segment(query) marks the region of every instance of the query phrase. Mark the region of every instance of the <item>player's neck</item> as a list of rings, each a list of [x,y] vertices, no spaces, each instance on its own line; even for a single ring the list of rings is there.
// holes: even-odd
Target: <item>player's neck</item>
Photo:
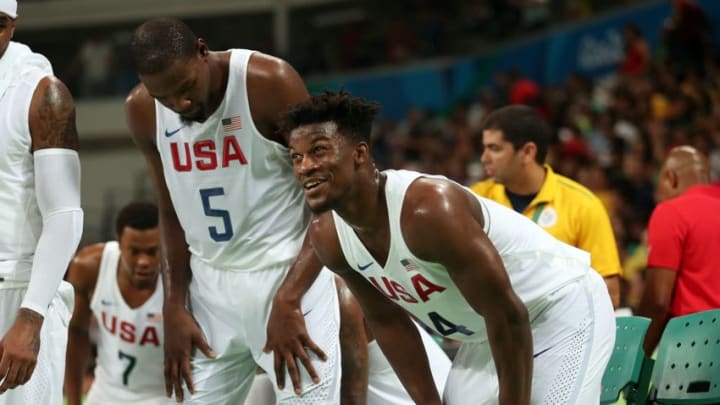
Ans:
[[[518,176],[511,182],[505,185],[506,189],[515,194],[520,195],[524,195],[537,194],[543,186],[546,175],[546,171],[545,166],[534,164],[527,168],[524,175]]]
[[[336,209],[336,212],[360,234],[372,234],[382,228],[382,221],[386,216],[386,209],[384,189],[386,178],[384,174],[380,173],[377,169],[374,169],[368,176],[364,176],[362,181],[357,182],[355,186],[345,199],[344,203]]]
[[[229,75],[229,52],[215,52],[211,51],[209,55],[210,71],[212,80],[210,88],[208,112],[208,116],[213,115],[220,105],[226,94]]]

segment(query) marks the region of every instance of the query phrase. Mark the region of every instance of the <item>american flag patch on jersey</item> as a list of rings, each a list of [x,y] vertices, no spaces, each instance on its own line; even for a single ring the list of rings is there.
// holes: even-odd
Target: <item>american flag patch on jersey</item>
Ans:
[[[221,123],[222,123],[224,132],[227,132],[235,130],[238,130],[242,128],[240,116],[233,116],[231,117],[222,119]]]
[[[410,271],[417,270],[418,268],[418,266],[408,259],[401,259],[400,263],[403,265],[406,270],[406,271]]]
[[[162,315],[159,313],[147,313],[147,321],[150,322],[157,323],[161,323],[162,321]]]

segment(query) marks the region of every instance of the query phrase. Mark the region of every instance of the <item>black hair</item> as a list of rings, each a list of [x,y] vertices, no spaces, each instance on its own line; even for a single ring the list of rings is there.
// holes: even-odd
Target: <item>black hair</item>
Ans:
[[[535,158],[536,162],[540,164],[544,163],[547,153],[548,148],[552,140],[552,131],[549,125],[545,120],[535,109],[525,105],[511,105],[495,110],[484,119],[482,126],[482,130],[497,130],[502,131],[503,139],[509,142],[514,146],[515,150],[522,148],[526,143],[531,142],[535,143],[537,150]]]
[[[337,124],[338,132],[357,142],[370,142],[370,138],[373,120],[380,111],[380,105],[361,97],[353,98],[344,89],[337,92],[326,91],[292,107],[284,113],[279,126],[280,134],[288,134],[294,129],[304,125],[327,122],[333,122]]]
[[[131,56],[138,74],[155,74],[163,71],[176,61],[191,58],[197,51],[197,37],[187,24],[176,18],[161,17],[148,20],[139,26],[134,32],[130,44]]]
[[[116,219],[116,232],[118,239],[119,239],[125,227],[129,227],[138,230],[146,230],[158,227],[158,207],[153,203],[149,202],[135,201],[137,202],[132,202],[123,207],[119,212]]]

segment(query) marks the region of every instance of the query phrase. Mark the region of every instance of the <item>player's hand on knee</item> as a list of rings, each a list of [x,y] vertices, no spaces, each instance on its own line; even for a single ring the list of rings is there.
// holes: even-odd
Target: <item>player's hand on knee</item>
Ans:
[[[40,347],[40,335],[43,319],[41,315],[29,309],[21,308],[13,324],[0,342],[0,386],[0,395],[8,390],[24,384],[30,379],[35,368]]]
[[[302,390],[298,360],[307,371],[315,384],[320,382],[318,375],[310,360],[309,353],[312,352],[325,362],[327,356],[312,340],[309,336],[305,324],[305,320],[298,302],[291,302],[275,298],[271,311],[267,328],[267,341],[263,351],[267,352],[274,351],[274,366],[277,384],[280,389],[284,389],[285,381],[285,368],[286,368],[296,394],[300,394]]]
[[[197,347],[205,356],[215,359],[216,355],[204,338],[198,325],[190,313],[184,308],[164,310],[164,330],[167,331],[164,340],[164,370],[166,394],[170,398],[174,392],[177,403],[184,401],[183,382],[187,385],[189,392],[194,395],[195,389],[192,377],[191,360],[193,349]]]

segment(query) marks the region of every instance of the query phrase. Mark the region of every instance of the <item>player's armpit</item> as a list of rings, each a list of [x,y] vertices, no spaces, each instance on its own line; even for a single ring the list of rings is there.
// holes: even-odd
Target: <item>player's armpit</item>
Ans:
[[[32,151],[49,148],[78,149],[78,137],[75,118],[75,108],[72,96],[67,87],[57,78],[50,76],[41,80],[36,88],[31,102],[29,116],[29,124],[32,141]]]

